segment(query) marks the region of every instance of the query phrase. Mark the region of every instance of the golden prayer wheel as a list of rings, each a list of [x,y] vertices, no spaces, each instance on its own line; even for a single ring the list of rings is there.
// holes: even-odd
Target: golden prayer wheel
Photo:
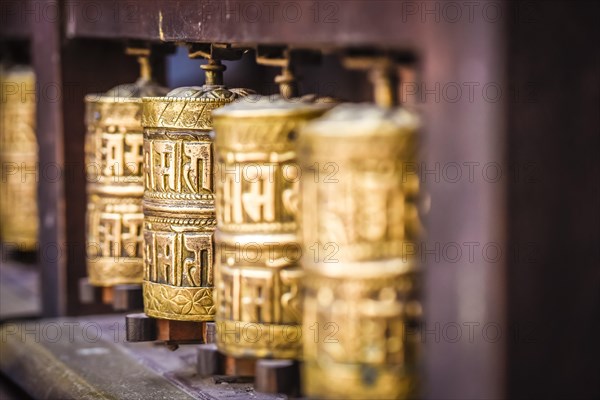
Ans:
[[[142,97],[165,95],[168,90],[160,86],[151,79],[148,49],[128,49],[130,54],[136,54],[135,50],[139,50],[141,71],[141,76],[136,83],[120,85],[102,94],[87,95],[85,99],[87,132],[85,145],[88,202],[87,209],[87,262],[89,282],[93,285],[107,287],[120,284],[141,283],[143,275],[143,263],[142,259],[143,243],[142,227],[143,223],[142,200],[144,188],[143,177],[143,133],[141,120],[142,110]]]
[[[406,332],[419,316],[417,264],[410,256],[409,244],[415,244],[421,229],[416,205],[419,181],[413,169],[416,164],[418,118],[411,112],[401,109],[388,109],[366,104],[353,105],[343,104],[305,126],[299,134],[299,158],[302,169],[300,212],[301,237],[303,246],[301,263],[304,270],[304,394],[310,397],[325,398],[408,398],[415,390],[418,345]]]
[[[215,224],[215,211],[213,173],[213,145],[211,136],[212,124],[211,111],[250,93],[244,89],[229,89],[222,85],[222,71],[226,68],[213,59],[201,67],[206,70],[206,84],[201,87],[184,87],[173,90],[164,97],[148,97],[143,99],[144,155],[145,186],[143,203],[144,221],[144,271],[143,288],[145,313],[151,317],[170,320],[189,321],[214,321],[215,309],[213,299],[213,236]]]
[[[36,248],[38,229],[37,189],[38,173],[38,148],[35,130],[36,97],[35,90],[35,75],[31,68],[23,66],[17,66],[6,68],[0,66],[0,85],[1,89],[0,110],[0,160],[1,166],[0,189],[0,237],[4,243],[11,244],[21,251],[31,251]]]
[[[299,266],[300,247],[298,243],[296,222],[298,187],[301,173],[296,162],[296,132],[308,121],[318,117],[331,108],[331,104],[317,103],[308,98],[289,100],[265,97],[243,99],[214,113],[216,164],[217,229],[215,235],[216,256],[215,273],[217,301],[217,345],[220,351],[234,357],[301,358],[301,313],[300,282],[302,272]]]

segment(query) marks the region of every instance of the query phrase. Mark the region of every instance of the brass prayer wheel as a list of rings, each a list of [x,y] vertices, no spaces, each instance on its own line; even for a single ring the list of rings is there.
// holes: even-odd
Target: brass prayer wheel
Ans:
[[[87,133],[85,146],[88,202],[87,209],[87,262],[89,282],[93,285],[107,287],[119,284],[142,283],[143,265],[142,259],[143,243],[142,227],[143,223],[142,200],[144,188],[143,164],[142,97],[164,95],[169,91],[152,81],[148,57],[150,50],[140,49],[142,53],[139,59],[141,70],[141,76],[136,83],[120,85],[102,94],[93,94],[85,96]]]
[[[331,108],[331,104],[315,102],[310,98],[288,100],[263,96],[244,99],[214,112],[216,172],[217,226],[215,237],[216,254],[215,273],[217,304],[217,345],[220,351],[234,357],[301,358],[301,315],[300,282],[302,272],[299,266],[300,247],[298,243],[296,222],[298,187],[301,173],[296,160],[296,131],[310,120],[318,117]]]
[[[0,237],[3,242],[12,244],[22,251],[32,251],[36,248],[38,229],[37,186],[38,178],[38,148],[35,130],[36,96],[35,91],[36,87],[35,74],[31,68],[24,66],[0,67],[0,86],[1,90],[0,109],[0,160],[1,166],[0,189]]]
[[[226,68],[213,59],[201,67],[206,70],[206,84],[201,87],[184,87],[173,90],[164,97],[148,97],[143,99],[144,155],[145,186],[143,203],[144,221],[144,271],[143,288],[145,313],[151,317],[171,320],[190,321],[213,321],[215,312],[213,297],[213,236],[215,224],[215,205],[214,201],[212,123],[211,112],[249,93],[246,89],[229,89],[222,85],[222,71]]]
[[[366,104],[353,105],[343,104],[304,127],[299,134],[299,160],[302,168],[300,214],[302,245],[302,266],[304,270],[304,394],[310,397],[325,398],[406,398],[412,395],[416,384],[418,343],[405,332],[419,318],[420,306],[418,299],[418,265],[410,256],[409,245],[415,243],[421,229],[416,205],[419,179],[413,168],[416,164],[418,119],[415,114],[403,109],[388,109]]]

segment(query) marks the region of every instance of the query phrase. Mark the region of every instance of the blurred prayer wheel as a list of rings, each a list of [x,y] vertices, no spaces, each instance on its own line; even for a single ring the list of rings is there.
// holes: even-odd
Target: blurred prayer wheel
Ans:
[[[421,229],[416,205],[419,180],[414,168],[416,164],[418,118],[409,111],[364,104],[343,104],[308,125],[300,131],[298,156],[303,173],[301,181],[300,222],[303,248],[301,263],[304,270],[304,393],[311,398],[406,398],[412,396],[416,384],[418,342],[405,333],[419,319],[420,307],[418,300],[418,264],[409,256]]]
[[[213,182],[213,147],[211,135],[212,125],[211,111],[250,93],[244,89],[229,89],[222,85],[222,71],[226,68],[218,61],[212,59],[202,67],[206,72],[206,84],[201,87],[184,87],[173,90],[164,97],[148,97],[143,99],[144,155],[145,186],[143,203],[144,221],[144,276],[143,285],[145,313],[151,317],[170,320],[189,321],[213,321],[215,312],[213,297],[213,235],[215,223],[214,187]]]
[[[244,99],[214,112],[216,172],[217,226],[215,237],[216,254],[215,273],[217,304],[217,345],[220,351],[234,357],[301,358],[301,314],[300,281],[302,272],[299,266],[300,247],[298,243],[296,222],[298,187],[301,173],[296,162],[296,132],[308,121],[318,117],[331,108],[331,104],[316,103],[310,98],[288,100],[263,96]]]
[[[35,130],[36,97],[35,76],[31,68],[23,66],[17,66],[5,68],[0,66],[0,85],[1,89],[0,112],[0,161],[1,165],[0,190],[0,238],[4,243],[14,245],[19,251],[33,251],[36,247],[38,231],[37,187],[38,175],[38,148]]]
[[[86,96],[86,166],[88,199],[87,220],[87,244],[88,274],[90,285],[107,287],[120,284],[141,283],[143,275],[143,264],[142,260],[143,242],[142,227],[143,223],[142,200],[144,187],[143,178],[143,135],[141,119],[142,109],[142,97],[165,95],[168,90],[160,86],[151,79],[148,49],[128,49],[131,54],[137,54],[132,50],[139,50],[141,71],[141,76],[136,83],[120,85],[102,94],[94,94]]]

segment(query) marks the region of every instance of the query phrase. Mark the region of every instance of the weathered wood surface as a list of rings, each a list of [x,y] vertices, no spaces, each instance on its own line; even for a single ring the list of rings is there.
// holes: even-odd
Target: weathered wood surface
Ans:
[[[200,378],[196,371],[196,346],[182,346],[176,351],[170,351],[165,346],[152,343],[125,343],[124,315],[79,318],[52,319],[3,325],[0,329],[0,370],[35,398],[46,399],[62,398],[127,399],[246,399],[250,397],[256,399],[274,399],[283,397],[255,393],[250,383],[215,382],[212,377]]]

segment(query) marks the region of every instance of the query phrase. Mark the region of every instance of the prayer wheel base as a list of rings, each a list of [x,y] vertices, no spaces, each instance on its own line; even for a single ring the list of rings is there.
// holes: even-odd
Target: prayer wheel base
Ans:
[[[33,249],[33,250],[23,243],[20,244],[16,243],[9,243],[0,241],[0,255],[3,261],[8,261],[8,260],[20,262],[26,264],[35,264],[38,260],[38,256],[37,252]]]
[[[210,377],[210,376],[223,374],[225,369],[225,356],[219,352],[215,344],[213,343],[200,345],[197,350],[197,371],[200,377]]]
[[[129,342],[138,342],[153,341],[157,340],[157,327],[156,320],[147,316],[146,314],[142,313],[136,314],[128,314],[126,317],[126,340]]]
[[[143,298],[141,285],[137,284],[122,284],[111,286],[99,287],[101,286],[95,286],[90,283],[88,278],[82,278],[79,282],[79,298],[82,303],[87,304],[100,303],[112,306],[115,311],[131,311],[143,309]]]
[[[295,397],[300,396],[300,371],[299,362],[295,360],[265,360],[257,360],[256,367],[255,382],[254,387],[257,392],[273,394],[284,394]]]
[[[255,377],[255,372],[256,360],[247,358],[236,358],[229,356],[225,356],[225,362],[223,374],[224,375],[240,377]]]
[[[102,297],[102,288],[94,286],[89,283],[88,277],[79,279],[79,299],[81,303],[86,304],[91,304],[99,302]]]
[[[165,342],[168,346],[177,346],[181,344],[200,344],[205,343],[205,323],[201,322],[184,321],[180,321],[161,319],[155,319],[157,326],[157,340]]]
[[[127,341],[133,342],[154,341],[164,342],[170,349],[175,350],[182,344],[204,344],[214,342],[215,331],[213,322],[180,321],[152,318],[143,313],[138,314],[130,314],[126,316],[126,323]]]
[[[123,284],[121,285],[115,285],[113,288],[112,301],[113,307],[116,311],[143,310],[143,301],[142,286],[138,284]]]
[[[238,358],[228,356],[218,351],[216,344],[212,343],[199,345],[197,352],[197,372],[202,377],[207,377],[214,376],[216,381],[233,383],[236,382],[245,382],[254,380],[256,366],[256,359]]]

